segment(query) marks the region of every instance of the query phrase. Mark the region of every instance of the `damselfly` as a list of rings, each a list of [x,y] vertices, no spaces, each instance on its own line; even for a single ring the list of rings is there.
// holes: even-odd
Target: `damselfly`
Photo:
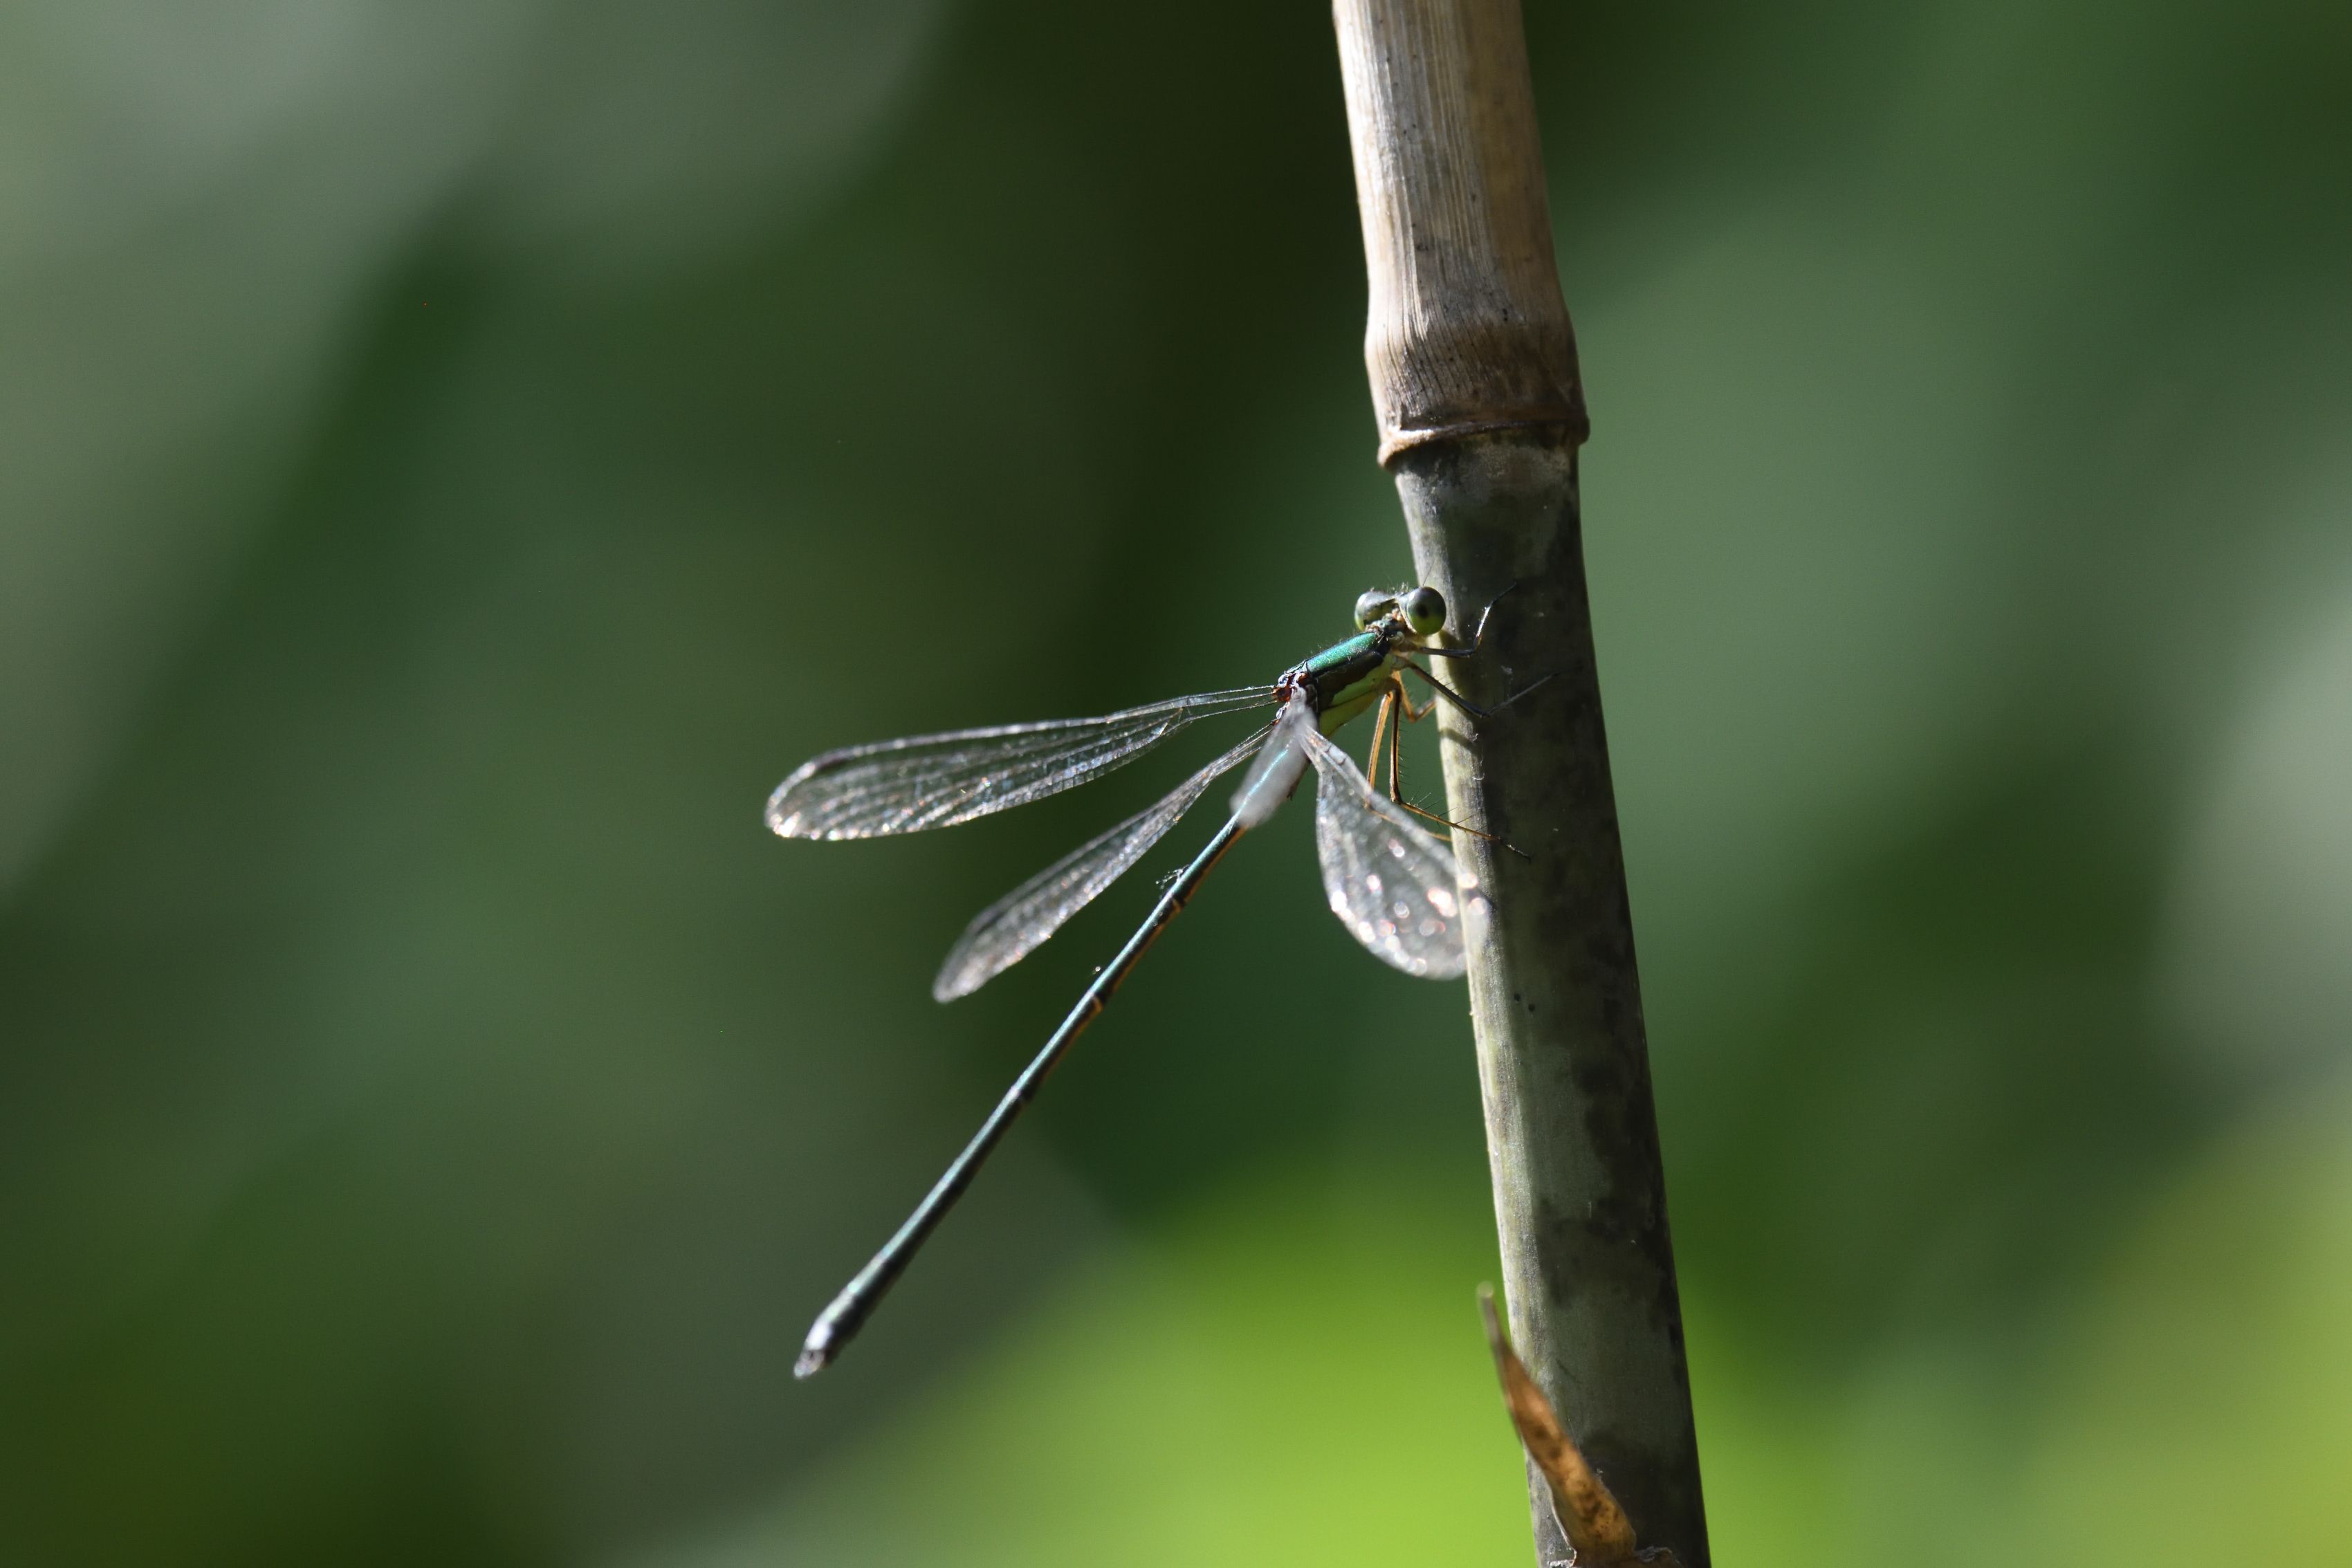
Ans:
[[[1095,717],[1001,727],[887,741],[825,753],[793,771],[767,803],[769,827],[788,839],[857,839],[958,824],[1090,782],[1205,717],[1275,708],[1276,716],[1146,810],[1091,840],[980,913],[952,948],[933,987],[940,1001],[968,994],[1034,950],[1164,837],[1220,777],[1255,757],[1225,825],[1169,884],[1149,916],[1092,984],[912,1215],[814,1322],[794,1369],[803,1378],[825,1367],[863,1323],[1055,1066],[1237,839],[1266,820],[1312,767],[1318,779],[1315,834],[1331,910],[1370,952],[1406,974],[1444,979],[1465,972],[1464,910],[1486,897],[1454,855],[1413,818],[1456,826],[1403,800],[1398,771],[1402,722],[1423,718],[1441,698],[1476,718],[1488,715],[1439,680],[1415,655],[1462,659],[1478,651],[1493,602],[1466,646],[1441,646],[1447,606],[1433,587],[1363,593],[1355,608],[1357,632],[1285,673],[1274,685],[1197,695]],[[1367,770],[1361,770],[1327,737],[1352,718],[1378,708]],[[1434,694],[1416,708],[1402,678],[1409,670]],[[1387,792],[1376,787],[1386,747]]]

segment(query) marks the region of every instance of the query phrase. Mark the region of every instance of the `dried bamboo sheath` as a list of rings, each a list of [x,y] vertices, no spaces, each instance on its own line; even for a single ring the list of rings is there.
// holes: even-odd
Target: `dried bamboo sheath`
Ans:
[[[1554,429],[1580,443],[1587,430],[1572,328],[1559,287],[1518,9],[1515,3],[1405,4],[1342,0],[1335,7],[1371,298],[1365,355],[1381,433],[1381,462],[1414,446],[1471,434],[1517,428]]]

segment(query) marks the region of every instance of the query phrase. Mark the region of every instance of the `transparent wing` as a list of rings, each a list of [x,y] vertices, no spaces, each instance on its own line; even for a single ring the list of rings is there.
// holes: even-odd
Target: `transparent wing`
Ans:
[[[942,1002],[967,995],[1040,946],[1068,919],[1114,883],[1176,824],[1215,780],[1247,758],[1266,740],[1270,726],[1214,759],[1151,807],[1120,823],[1055,862],[977,915],[950,951],[934,984],[933,997]]]
[[[1303,694],[1294,693],[1272,727],[1272,736],[1232,800],[1231,810],[1247,829],[1255,830],[1265,822],[1294,790],[1307,765],[1307,756],[1298,732],[1316,728],[1316,716]]]
[[[1318,774],[1316,823],[1318,852],[1328,904],[1366,949],[1404,973],[1435,978],[1457,978],[1465,969],[1462,916],[1465,905],[1484,896],[1451,852],[1395,805],[1379,795],[1355,763],[1310,726],[1295,733]]]
[[[1140,755],[1198,719],[1271,704],[1272,688],[1257,687],[1192,695],[1096,717],[990,727],[888,741],[828,752],[798,768],[772,793],[765,813],[771,830],[784,837],[834,840],[900,833],[960,823],[1086,783]]]

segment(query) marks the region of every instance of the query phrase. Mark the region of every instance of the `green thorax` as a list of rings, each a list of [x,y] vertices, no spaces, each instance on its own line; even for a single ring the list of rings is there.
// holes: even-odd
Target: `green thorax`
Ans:
[[[1318,697],[1318,727],[1328,737],[1371,706],[1393,672],[1405,663],[1399,627],[1385,622],[1326,649],[1299,666],[1298,674],[1312,682]]]

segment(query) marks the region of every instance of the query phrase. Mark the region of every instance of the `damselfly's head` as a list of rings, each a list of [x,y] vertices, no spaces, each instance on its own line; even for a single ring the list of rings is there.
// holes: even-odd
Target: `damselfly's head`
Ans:
[[[1367,590],[1355,603],[1355,621],[1360,630],[1367,630],[1386,618],[1396,616],[1416,637],[1433,635],[1444,627],[1447,610],[1442,595],[1433,588],[1423,586],[1405,591]]]

